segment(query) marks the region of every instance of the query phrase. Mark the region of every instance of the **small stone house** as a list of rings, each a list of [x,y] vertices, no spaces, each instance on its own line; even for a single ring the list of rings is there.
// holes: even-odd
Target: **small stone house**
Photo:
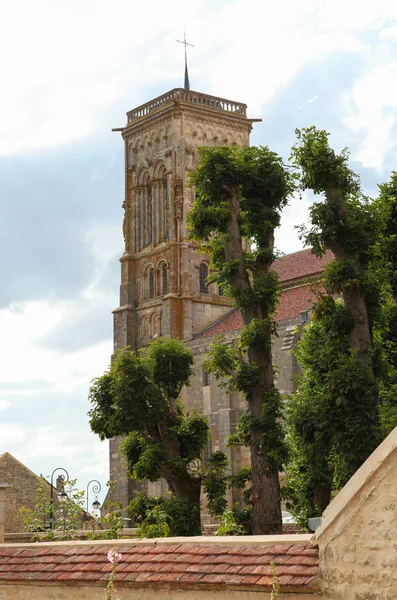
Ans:
[[[24,531],[22,520],[19,515],[19,511],[22,507],[33,508],[36,500],[36,488],[42,479],[9,453],[5,452],[0,457],[0,483],[9,485],[5,490],[5,533],[18,533]],[[48,494],[50,494],[50,484],[48,484]]]

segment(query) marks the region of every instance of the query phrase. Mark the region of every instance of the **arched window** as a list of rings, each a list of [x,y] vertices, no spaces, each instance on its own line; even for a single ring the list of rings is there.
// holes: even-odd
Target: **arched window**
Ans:
[[[154,270],[155,269],[151,268],[148,275],[149,280],[148,283],[149,298],[153,298],[154,297],[155,287]]]
[[[208,265],[205,263],[201,263],[200,266],[199,276],[200,292],[201,293],[207,294],[208,292],[208,287],[206,283],[206,280],[208,276]]]
[[[168,293],[168,281],[167,270],[167,266],[164,264],[162,267],[162,294],[164,295]]]

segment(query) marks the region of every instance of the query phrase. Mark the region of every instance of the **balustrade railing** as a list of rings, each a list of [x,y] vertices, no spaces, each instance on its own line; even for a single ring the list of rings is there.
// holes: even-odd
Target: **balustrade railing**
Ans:
[[[160,107],[173,102],[183,101],[241,115],[246,117],[246,104],[241,103],[196,92],[181,88],[177,88],[144,104],[128,112],[127,117],[129,123],[148,114],[154,110]]]

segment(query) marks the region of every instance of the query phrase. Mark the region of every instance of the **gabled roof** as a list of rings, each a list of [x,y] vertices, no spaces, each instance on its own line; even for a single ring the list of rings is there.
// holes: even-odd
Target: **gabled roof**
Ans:
[[[22,469],[26,471],[31,477],[36,479],[37,480],[44,480],[50,487],[50,483],[44,478],[36,474],[25,465],[8,452],[6,452],[0,455],[0,464],[8,460],[15,464],[17,467]]]

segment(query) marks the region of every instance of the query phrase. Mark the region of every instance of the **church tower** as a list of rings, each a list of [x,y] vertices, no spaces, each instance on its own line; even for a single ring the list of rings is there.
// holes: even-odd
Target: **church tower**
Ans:
[[[195,198],[195,191],[187,186],[188,175],[196,167],[198,160],[197,147],[202,146],[237,145],[247,147],[253,120],[247,118],[244,104],[180,88],[171,91],[127,113],[127,124],[120,129],[125,145],[125,190],[123,231],[126,250],[120,260],[121,266],[120,306],[114,310],[114,350],[127,346],[137,349],[146,345],[157,336],[167,336],[187,340],[230,310],[231,301],[223,296],[216,284],[206,285],[209,258],[199,253],[197,244],[187,238],[186,216]],[[110,440],[110,479],[117,482],[112,495],[126,507],[136,491],[138,485],[128,477],[119,449],[120,438]]]

